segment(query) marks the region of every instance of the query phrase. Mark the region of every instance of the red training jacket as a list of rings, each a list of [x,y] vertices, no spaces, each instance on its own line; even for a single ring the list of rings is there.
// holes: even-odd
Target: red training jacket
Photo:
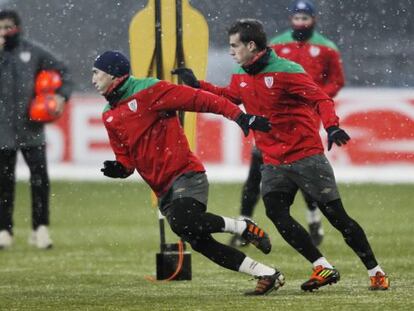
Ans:
[[[278,56],[291,60],[301,65],[305,70],[324,91],[331,97],[335,97],[339,91],[344,85],[344,76],[340,54],[338,49],[334,43],[315,31],[309,40],[304,42],[296,41],[292,36],[292,31],[289,30],[273,38],[270,43],[272,48]]]
[[[309,75],[303,69],[300,65],[275,55],[272,50],[267,66],[257,74],[249,75],[239,66],[233,74],[230,85],[226,87],[219,87],[204,81],[200,81],[201,88],[210,92],[226,97],[238,104],[243,103],[248,113],[263,116],[269,118],[272,125],[270,133],[254,131],[256,146],[262,151],[264,163],[276,165],[290,163],[311,155],[323,153],[323,146],[319,134],[319,116],[325,128],[332,126],[338,126],[338,118],[335,113],[332,99],[318,87]]]
[[[158,197],[164,194],[170,187],[173,181],[182,174],[192,171],[199,172],[204,172],[205,170],[201,162],[190,150],[187,139],[176,115],[175,110],[202,112],[209,112],[222,115],[234,121],[242,112],[238,107],[226,99],[217,96],[204,91],[151,78],[137,79],[130,76],[126,81],[116,92],[122,95],[118,102],[107,105],[102,115],[102,119],[108,133],[111,146],[116,156],[116,160],[120,162],[129,170],[135,169],[149,185]]]

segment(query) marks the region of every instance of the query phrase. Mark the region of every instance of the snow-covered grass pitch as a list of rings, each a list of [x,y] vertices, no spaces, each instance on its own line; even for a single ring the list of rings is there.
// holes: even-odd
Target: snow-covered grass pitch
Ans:
[[[381,264],[390,275],[391,289],[385,292],[372,292],[368,290],[368,276],[361,262],[346,245],[341,236],[324,220],[326,236],[321,248],[324,254],[341,271],[341,282],[312,293],[305,293],[300,290],[300,284],[310,275],[311,266],[283,241],[271,223],[266,219],[262,203],[256,209],[255,218],[270,234],[273,244],[273,251],[267,256],[252,247],[245,248],[248,255],[263,262],[281,269],[286,274],[286,286],[266,297],[243,297],[243,291],[254,288],[255,282],[248,276],[226,270],[215,265],[197,253],[192,252],[193,280],[162,283],[150,283],[144,277],[155,274],[155,254],[159,249],[158,223],[156,211],[151,207],[149,189],[141,183],[102,183],[52,182],[51,201],[51,233],[55,244],[53,250],[41,251],[27,245],[30,223],[29,192],[27,183],[19,183],[16,194],[15,221],[15,244],[11,249],[0,251],[0,310],[255,310],[414,310],[413,227],[414,214],[413,197],[414,185],[341,185],[340,190],[347,210],[364,228]],[[209,210],[218,214],[237,216],[240,196],[241,184],[211,184]],[[305,211],[301,195],[297,195],[292,212],[303,224]],[[169,243],[178,240],[171,232],[167,230]],[[228,242],[229,234],[216,234],[219,239]]]

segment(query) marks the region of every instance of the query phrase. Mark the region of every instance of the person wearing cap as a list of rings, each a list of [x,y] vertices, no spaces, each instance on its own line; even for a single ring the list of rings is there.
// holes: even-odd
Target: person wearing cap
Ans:
[[[269,253],[271,249],[270,239],[266,233],[249,219],[239,220],[216,215],[207,212],[208,183],[203,165],[190,149],[177,115],[176,111],[209,112],[222,115],[236,122],[247,136],[250,130],[256,132],[266,132],[270,130],[268,119],[254,115],[245,114],[235,105],[226,99],[210,93],[152,78],[136,78],[130,75],[130,62],[120,51],[106,51],[96,58],[92,71],[92,82],[98,92],[105,97],[108,103],[103,112],[102,120],[108,133],[111,146],[115,155],[115,160],[106,160],[101,170],[105,176],[113,178],[127,178],[136,170],[151,188],[157,197],[160,211],[166,218],[175,233],[190,244],[193,249],[224,268],[249,274],[258,278],[257,289],[246,294],[262,295],[277,289],[284,284],[283,274],[276,269],[255,261],[238,250],[220,243],[213,238],[212,233],[225,232],[240,234],[264,253]],[[266,291],[260,290],[266,285]]]
[[[292,3],[290,10],[290,17],[291,29],[288,30],[270,40],[270,45],[279,57],[285,58],[300,64],[322,90],[331,97],[335,97],[339,91],[344,85],[344,74],[341,57],[337,46],[331,41],[316,31],[315,32],[316,20],[316,13],[314,4],[310,1],[306,0],[299,0]],[[261,177],[260,168],[263,163],[261,152],[254,146],[251,152],[251,159],[248,176],[243,186],[240,213],[241,217],[252,217],[256,205],[259,199]],[[324,235],[318,203],[302,192],[307,206],[307,213],[306,218],[310,235],[314,244],[318,247],[322,242]],[[237,246],[243,246],[247,245],[246,241],[239,235],[234,235],[230,241],[230,245]]]
[[[29,236],[28,243],[42,249],[47,249],[53,246],[49,231],[49,181],[46,158],[46,147],[44,127],[43,123],[31,121],[29,114],[29,106],[36,93],[35,81],[40,73],[46,70],[52,70],[59,73],[63,84],[57,90],[52,99],[57,105],[56,113],[61,113],[64,104],[70,96],[73,86],[66,68],[63,63],[44,48],[22,37],[21,21],[18,13],[12,10],[1,10],[0,15],[0,71],[1,77],[0,102],[0,249],[7,248],[13,245],[13,219],[15,184],[15,171],[17,154],[20,150],[30,171],[30,183],[32,196],[32,230]]]
[[[340,281],[340,274],[313,243],[309,234],[292,216],[290,210],[298,190],[304,192],[319,204],[319,208],[332,225],[341,233],[346,243],[360,259],[368,271],[372,290],[384,290],[389,288],[389,280],[377,261],[365,233],[359,224],[347,214],[340,196],[332,167],[324,154],[324,149],[319,132],[320,119],[327,133],[328,151],[335,145],[339,147],[346,144],[350,139],[347,133],[339,127],[339,119],[335,112],[333,100],[312,79],[299,64],[280,57],[267,45],[267,38],[261,22],[254,19],[243,19],[235,22],[228,30],[230,54],[238,65],[232,74],[230,84],[225,87],[216,86],[206,81],[198,81],[190,68],[180,68],[175,71],[187,85],[217,94],[238,104],[243,104],[247,113],[261,115],[269,119],[272,126],[269,132],[254,132],[255,143],[263,156],[261,192],[267,216],[274,224],[282,238],[313,266],[311,277],[300,286],[303,291],[310,291]]]
[[[270,45],[279,57],[285,58],[300,64],[322,90],[332,98],[336,96],[345,83],[344,73],[340,53],[335,43],[325,37],[315,30],[317,18],[314,4],[308,0],[298,0],[293,3],[290,12],[290,17],[291,29],[275,37],[270,40]]]

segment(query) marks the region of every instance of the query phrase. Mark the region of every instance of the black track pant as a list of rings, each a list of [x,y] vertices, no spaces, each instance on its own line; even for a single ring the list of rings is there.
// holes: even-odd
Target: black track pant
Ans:
[[[224,221],[222,217],[206,212],[206,206],[194,199],[190,198],[181,198],[173,201],[170,206],[166,209],[166,217],[173,231],[184,240],[188,242],[194,250],[202,254],[217,264],[231,270],[238,271],[241,264],[245,258],[245,254],[236,249],[220,243],[213,238],[211,234],[218,232],[223,232],[224,225]]]
[[[285,240],[309,261],[312,262],[323,256],[313,244],[308,233],[290,214],[290,207],[293,202],[294,195],[288,193],[278,192],[273,192],[268,194],[263,198],[266,209],[266,213],[275,225],[279,232]],[[360,225],[347,214],[343,207],[341,200],[339,199],[319,206],[320,210],[333,226],[341,232],[345,241],[354,251],[365,265],[367,269],[373,269],[377,264],[377,262],[364,232]]]
[[[261,152],[256,148],[252,149],[250,166],[247,180],[245,181],[242,192],[241,205],[241,209],[240,214],[245,216],[252,217],[254,210],[254,208],[258,201],[260,196],[261,169],[263,161]]]
[[[246,216],[250,217],[253,216],[254,209],[260,197],[261,168],[263,161],[262,154],[258,149],[254,147],[251,153],[251,159],[248,176],[243,186],[241,201],[241,208],[240,215]],[[303,196],[309,210],[313,211],[318,207],[318,203],[304,193],[303,192]]]
[[[47,171],[46,154],[46,150],[45,146],[39,146],[37,147],[28,147],[20,149],[24,159],[28,166],[30,171],[30,180],[32,203],[32,228],[35,229],[40,225],[49,225],[49,180]],[[0,230],[7,230],[12,232],[13,226],[13,217],[15,186],[15,170],[17,154],[17,150],[0,150]]]

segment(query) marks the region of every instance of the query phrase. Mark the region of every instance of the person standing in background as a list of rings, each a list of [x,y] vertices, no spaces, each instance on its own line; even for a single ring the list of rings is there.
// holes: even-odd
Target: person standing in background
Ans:
[[[30,171],[30,180],[32,204],[32,231],[29,237],[29,243],[41,249],[49,249],[53,244],[48,230],[49,222],[49,182],[46,157],[46,147],[44,127],[44,123],[31,121],[29,115],[29,106],[35,94],[35,81],[38,74],[44,70],[53,70],[59,73],[62,83],[52,98],[56,103],[56,114],[60,114],[72,91],[73,86],[68,74],[66,67],[44,48],[22,37],[21,21],[18,13],[12,10],[1,10],[0,16],[0,133],[0,249],[12,246],[13,242],[13,217],[15,186],[15,171],[17,155],[19,149]]]

